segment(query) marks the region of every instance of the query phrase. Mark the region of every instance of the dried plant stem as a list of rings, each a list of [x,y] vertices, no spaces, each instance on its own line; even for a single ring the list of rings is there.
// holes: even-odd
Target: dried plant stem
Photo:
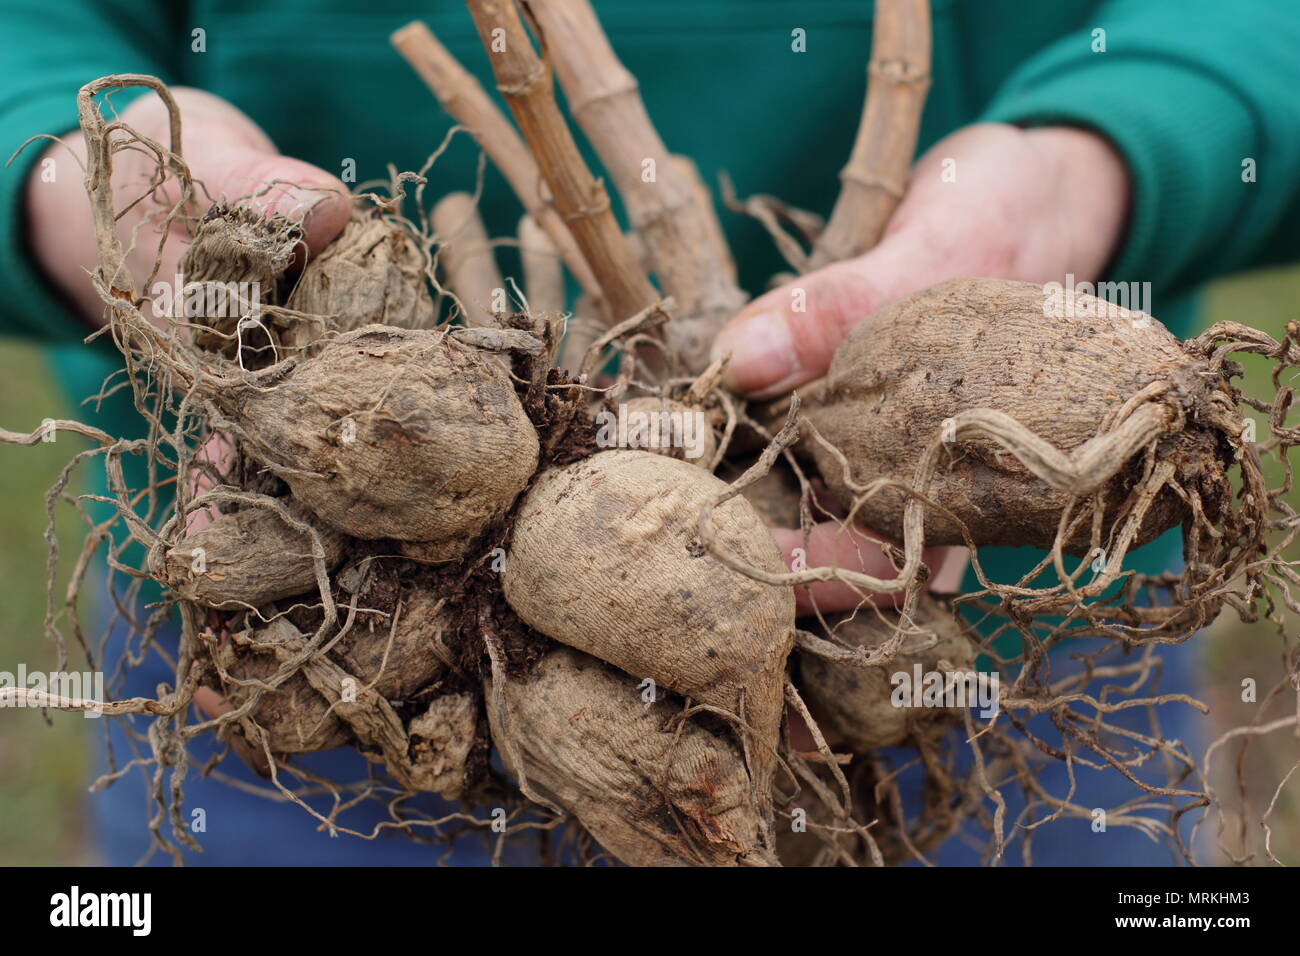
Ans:
[[[536,314],[563,313],[565,309],[565,294],[563,264],[558,250],[547,234],[529,214],[520,218],[518,234],[524,279],[524,288],[530,312]]]
[[[931,39],[930,16],[928,0],[877,0],[873,31],[872,57],[868,69],[868,90],[861,122],[849,161],[840,174],[842,189],[826,228],[815,244],[809,265],[814,269],[865,253],[876,244],[903,194],[918,137],[920,120],[930,83]]]
[[[714,334],[747,299],[733,279],[730,254],[705,196],[695,187],[699,177],[684,176],[655,129],[644,106],[635,77],[618,60],[588,0],[525,0],[525,7],[533,17],[548,59],[553,60],[573,115],[610,174],[627,209],[632,228],[645,241],[660,287],[679,302],[682,312],[667,328],[670,344],[691,371],[697,373],[707,366]]]
[[[491,304],[495,296],[504,296],[504,283],[495,261],[493,250],[473,197],[466,192],[452,192],[441,199],[432,209],[432,222],[439,244],[439,259],[445,270],[448,285],[459,301],[466,325],[478,327],[493,327],[497,325]]]
[[[559,213],[542,195],[541,175],[533,158],[510,122],[497,108],[479,83],[443,46],[422,22],[412,22],[391,35],[392,44],[418,74],[449,115],[468,130],[484,152],[498,168],[527,211],[555,244],[578,283],[603,312],[601,289]]]
[[[735,262],[728,245],[714,203],[712,193],[702,177],[696,164],[690,157],[675,153],[671,158],[674,167],[681,178],[688,183],[695,199],[696,206],[702,211],[706,227],[712,236],[711,243],[716,249],[720,250],[722,266],[728,279],[734,286],[737,282],[737,274]]]
[[[535,52],[514,3],[503,0],[466,0],[501,91],[553,197],[554,202],[596,278],[608,304],[607,319],[616,323],[652,305],[659,297],[639,267],[612,212],[603,184],[590,174],[555,100],[550,72]]]

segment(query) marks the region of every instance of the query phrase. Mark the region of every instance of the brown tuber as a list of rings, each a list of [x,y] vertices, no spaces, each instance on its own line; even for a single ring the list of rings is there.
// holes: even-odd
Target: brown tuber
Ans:
[[[791,590],[759,583],[723,564],[703,548],[696,535],[697,516],[726,483],[687,463],[644,451],[614,450],[541,474],[518,508],[503,580],[506,598],[525,623],[549,637],[594,655],[634,676],[744,719],[755,735],[744,735],[756,782],[767,783],[756,767],[770,766],[782,715],[785,662],[793,639],[794,599]],[[742,561],[771,572],[785,571],[778,547],[751,505],[735,497],[712,512],[719,544]]]
[[[823,439],[847,457],[853,485],[887,478],[915,488],[948,509],[925,508],[926,544],[963,544],[958,521],[963,522],[977,544],[1052,547],[1063,511],[1072,496],[1082,500],[1073,513],[1085,515],[1064,545],[1068,554],[1089,550],[1088,496],[1105,491],[1107,528],[1122,516],[1121,509],[1143,482],[1143,449],[1154,448],[1157,459],[1173,463],[1178,482],[1212,520],[1231,499],[1225,471],[1243,427],[1230,384],[1151,317],[1066,289],[1054,300],[1042,285],[987,279],[953,279],[885,306],[856,325],[835,353],[821,398],[806,414]],[[875,531],[901,539],[905,496],[892,487],[858,502],[857,518]],[[1188,510],[1183,498],[1166,486],[1156,494],[1137,530],[1135,545],[1145,543],[1184,520]],[[837,456],[815,439],[812,445],[821,474],[847,507],[858,497]],[[918,469],[937,440],[945,441],[928,487],[919,488]]]
[[[432,328],[437,314],[425,280],[429,256],[406,228],[365,201],[355,203],[351,218],[340,235],[304,267],[286,303],[290,309],[324,318],[324,322],[301,319],[289,326],[281,336],[281,345],[292,350],[306,348],[327,332],[344,332],[375,324],[412,329]]]
[[[820,723],[839,734],[856,752],[901,745],[914,735],[940,732],[959,718],[956,710],[944,707],[895,707],[893,676],[902,672],[912,682],[918,664],[923,674],[967,672],[974,662],[975,648],[954,612],[935,598],[923,594],[898,654],[887,664],[865,667],[853,661],[827,659],[807,651],[800,651],[799,689]],[[880,647],[903,626],[897,610],[865,607],[854,613],[834,616],[827,622],[837,643],[868,651]]]
[[[681,716],[681,702],[664,695],[652,703],[644,702],[637,680],[592,657],[567,648],[555,648],[537,664],[535,673],[523,680],[501,678],[503,686],[489,686],[486,693],[491,731],[508,765],[526,791],[574,815],[607,851],[628,865],[771,865],[771,856],[758,844],[764,825],[740,751],[730,741]]]
[[[325,659],[325,666],[356,681],[346,696],[360,701],[369,690],[388,701],[403,702],[444,675],[447,666],[434,650],[441,631],[450,627],[450,620],[431,591],[419,587],[405,590],[395,626],[354,627],[334,644]],[[334,707],[309,678],[309,668],[322,665],[315,659],[291,675],[273,691],[264,694],[250,716],[266,734],[271,752],[291,754],[329,749],[348,743],[354,736],[337,703]],[[216,661],[229,677],[219,688],[233,705],[240,706],[259,686],[273,678],[290,652],[295,652],[306,640],[285,618],[277,618],[268,625],[237,632],[217,647]],[[464,727],[465,719],[450,720],[464,705],[442,704],[412,722],[411,733],[427,739],[445,739],[448,722]],[[436,762],[426,757],[427,766]]]
[[[308,591],[316,585],[316,571],[311,534],[287,523],[276,511],[266,507],[251,506],[235,513],[223,514],[161,553],[152,568],[156,578],[184,599],[204,606],[231,610],[243,607],[258,607],[266,603]],[[329,528],[316,528],[326,572],[334,570],[343,557],[345,537]],[[306,521],[301,514],[293,514],[296,519]],[[302,509],[290,507],[291,514]]]
[[[248,450],[288,484],[294,497],[328,525],[353,537],[429,543],[424,553],[457,557],[483,529],[507,510],[536,469],[539,451],[538,436],[522,407],[507,373],[494,360],[440,332],[369,326],[333,339],[316,355],[296,365],[268,387],[231,389],[216,397],[240,426]]]
[[[201,347],[233,357],[239,321],[276,301],[277,282],[290,264],[303,239],[301,227],[282,216],[265,217],[260,211],[245,205],[214,204],[196,226],[193,239],[177,265],[186,289],[177,291],[178,301],[172,305],[175,318],[195,324],[194,342]]]

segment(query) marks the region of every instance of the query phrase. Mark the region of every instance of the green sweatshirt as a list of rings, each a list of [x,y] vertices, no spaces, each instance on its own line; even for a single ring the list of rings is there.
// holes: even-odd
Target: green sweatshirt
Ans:
[[[1199,283],[1234,269],[1300,258],[1300,2],[1285,0],[933,0],[934,79],[920,135],[921,150],[960,126],[981,120],[1088,126],[1111,138],[1128,162],[1135,187],[1131,221],[1107,279],[1152,283],[1155,315],[1186,334],[1188,296]],[[0,100],[0,143],[10,150],[35,133],[63,133],[75,127],[74,98],[79,85],[105,73],[144,72],[221,95],[251,116],[285,152],[338,174],[353,160],[359,181],[386,177],[386,164],[418,169],[451,124],[433,98],[388,44],[389,32],[411,19],[424,19],[458,58],[491,89],[490,71],[466,9],[451,0],[196,0],[187,4],[154,0],[8,0],[0,14],[0,49],[8,68]],[[843,0],[596,0],[595,6],[619,56],[639,79],[646,105],[669,149],[694,157],[707,181],[727,169],[741,194],[770,192],[800,207],[829,212],[860,115],[870,48],[872,3]],[[31,147],[0,173],[0,333],[36,336],[50,344],[54,368],[74,399],[93,394],[119,363],[110,347],[80,345],[88,327],[71,315],[35,269],[24,244],[23,189],[40,149]],[[744,286],[755,292],[782,264],[758,224],[722,213]],[[477,152],[465,137],[433,167],[430,194],[473,187]],[[492,235],[513,235],[520,209],[501,178],[489,170],[483,211]],[[141,428],[121,391],[101,406],[78,414],[114,434],[133,435]],[[804,53],[792,42],[795,29],[804,31]]]

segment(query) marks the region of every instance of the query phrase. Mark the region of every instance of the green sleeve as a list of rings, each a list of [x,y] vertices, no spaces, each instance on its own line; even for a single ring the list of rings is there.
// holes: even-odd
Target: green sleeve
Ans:
[[[0,91],[0,152],[6,160],[28,138],[38,134],[64,134],[77,128],[76,93],[83,84],[106,74],[138,71],[172,79],[182,39],[173,28],[166,2],[94,2],[90,0],[8,0],[0,10],[0,61],[6,65],[5,82]],[[33,262],[26,243],[25,186],[47,144],[33,141],[0,172],[0,333],[58,341],[81,340],[90,329],[73,314]],[[56,150],[54,176],[82,178],[82,170],[70,153]],[[110,99],[116,109],[122,109],[137,93],[125,90]],[[59,228],[76,228],[78,224],[68,223]]]
[[[1293,0],[1113,0],[1098,7],[1090,22],[1041,51],[1016,70],[993,99],[982,119],[1026,125],[1066,124],[1092,128],[1108,137],[1126,158],[1134,185],[1128,232],[1109,269],[1110,279],[1151,282],[1154,290],[1176,295],[1227,271],[1300,259],[1300,10]],[[1094,52],[1098,29],[1104,30],[1105,52]],[[1253,165],[1254,181],[1245,173]]]

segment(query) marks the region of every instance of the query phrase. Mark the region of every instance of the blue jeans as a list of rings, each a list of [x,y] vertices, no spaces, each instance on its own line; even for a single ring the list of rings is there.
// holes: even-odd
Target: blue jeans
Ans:
[[[1169,866],[1183,862],[1165,839],[1158,843],[1133,827],[1111,826],[1094,831],[1094,820],[1062,816],[1032,832],[1031,862],[1036,866]],[[1072,803],[1093,810],[1111,811],[1142,796],[1145,804],[1168,806],[1168,797],[1148,796],[1112,766],[1097,770],[1075,764]],[[1195,634],[1182,644],[1161,646],[1157,652],[1161,661],[1159,675],[1137,692],[1142,698],[1177,692],[1198,697],[1201,640]],[[1184,703],[1170,702],[1154,708],[1164,739],[1181,741],[1197,766],[1209,739],[1209,716]],[[1128,556],[1124,566],[1149,573],[1182,567],[1181,539],[1176,529]],[[1040,559],[1041,553],[1031,549],[991,549],[983,558],[993,563],[996,580],[1014,581]],[[1013,785],[1001,789],[1007,805],[1003,834],[1008,843],[1003,862],[1008,865],[1024,864],[1024,832],[1013,836],[1015,820],[1024,806],[1023,794]],[[1046,758],[1034,765],[1040,785],[1053,797],[1064,798],[1071,790],[1065,762]],[[949,866],[982,864],[981,853],[956,835],[931,854],[931,862]],[[1146,735],[1152,730],[1146,708],[1135,708],[1106,715],[1106,724]],[[1129,772],[1150,786],[1167,786],[1170,781],[1164,756],[1156,756]],[[1060,740],[1060,731],[1053,726],[1049,715],[1039,715],[1024,721],[1032,734],[1050,744]],[[1077,663],[1069,659],[1071,641],[1051,656],[1053,679],[1077,672]],[[1182,815],[1177,826],[1184,845],[1190,848],[1192,826],[1206,813],[1203,807]],[[1170,824],[1169,813],[1154,805],[1135,814]],[[1109,742],[1109,749],[1125,752],[1141,745],[1118,738]],[[1122,648],[1110,651],[1099,664],[1117,664],[1124,660]],[[964,828],[976,841],[988,836],[969,820]],[[980,587],[973,573],[969,571],[962,591],[971,592]],[[958,769],[969,768],[970,752],[966,747]],[[1079,755],[1099,764],[1102,760],[1081,747]],[[1097,680],[1085,689],[1094,695],[1105,682]],[[1184,781],[1176,789],[1196,790],[1200,787]],[[1081,650],[1092,651],[1099,645],[1089,640]],[[1178,797],[1177,806],[1186,806],[1192,798]],[[1090,707],[1080,704],[1079,711],[1090,715]],[[1036,820],[1051,811],[1039,809]]]
[[[210,735],[190,744],[190,770],[185,781],[183,818],[189,821],[197,808],[204,812],[205,831],[191,834],[203,848],[201,855],[181,848],[188,865],[305,865],[414,866],[441,863],[456,866],[490,865],[495,834],[485,827],[462,835],[450,848],[418,843],[389,828],[372,840],[344,834],[332,837],[319,829],[319,822],[299,805],[267,799],[200,775],[199,770],[221,749]],[[1117,826],[1095,833],[1090,820],[1061,817],[1037,831],[1032,847],[1034,865],[1158,866],[1176,863],[1171,851],[1136,830]],[[154,810],[149,797],[151,768],[134,768],[104,791],[90,796],[94,835],[104,861],[113,865],[130,865],[145,857],[152,843],[146,822]],[[1112,768],[1099,772],[1076,766],[1074,804],[1109,809],[1133,798],[1138,788]],[[349,747],[293,757],[293,764],[334,781],[349,782],[366,778],[368,762]],[[1195,640],[1161,650],[1164,663],[1158,691],[1195,693],[1197,647]],[[1198,756],[1207,718],[1184,704],[1170,703],[1157,708],[1165,737],[1181,739]],[[153,696],[158,682],[174,680],[171,672],[156,655],[128,674],[119,695]],[[120,718],[89,722],[95,729],[96,774],[107,770],[105,730],[120,762],[131,753]],[[382,803],[371,800],[352,808],[337,818],[342,825],[365,834],[390,817]],[[980,854],[954,836],[929,856],[931,862],[951,866],[981,864]],[[507,838],[502,861],[513,866],[538,863],[538,842],[527,832]],[[1069,785],[1063,762],[1048,760],[1041,765],[1041,783],[1052,795],[1065,796]],[[223,774],[263,789],[271,787],[231,752],[217,766]],[[484,819],[490,812],[424,794],[416,805],[433,817],[461,809]],[[112,629],[106,660],[116,662],[124,650],[128,629],[119,623]],[[1144,712],[1133,710],[1110,715],[1108,721],[1140,731],[1146,730]],[[918,805],[919,774],[909,773],[900,778],[909,807]],[[1024,804],[1014,787],[1006,787],[1008,828]],[[1044,715],[1029,721],[1049,742],[1056,736]],[[1006,863],[1021,863],[1022,842],[1017,838],[1008,848]],[[1158,766],[1136,772],[1153,783],[1164,782]],[[328,797],[304,797],[317,811],[328,812]],[[171,864],[168,855],[154,852],[150,864]],[[896,751],[891,755],[901,763],[913,758],[914,752]],[[159,639],[174,650],[176,634]],[[146,719],[137,717],[134,726],[143,734]],[[1182,818],[1185,833],[1197,812]],[[983,834],[969,823],[970,833],[978,839]]]
[[[1062,816],[1032,831],[1031,856],[1033,866],[1171,866],[1182,862],[1165,837],[1158,843],[1136,828],[1110,825],[1095,831],[1093,819]],[[1144,795],[1140,788],[1112,767],[1096,770],[1074,764],[1074,791],[1069,802],[1091,810],[1111,811]],[[1156,689],[1141,691],[1142,697],[1182,691],[1195,696],[1200,645],[1195,636],[1181,645],[1161,647],[1162,669]],[[1182,742],[1198,765],[1206,743],[1209,717],[1183,703],[1171,702],[1155,707],[1163,737]],[[962,830],[977,843],[974,847],[956,834],[928,856],[930,862],[943,866],[973,866],[985,863],[981,850],[989,844],[987,831],[967,819]],[[1024,865],[1024,832],[1017,833],[1015,823],[1025,804],[1021,788],[1011,785],[1000,788],[1006,803],[1004,865]],[[1065,798],[1071,789],[1065,762],[1046,757],[1034,766],[1039,784],[1053,797]],[[1146,709],[1135,708],[1106,715],[1106,724],[1145,734],[1151,733]],[[1169,782],[1163,758],[1158,756],[1129,771],[1149,785],[1166,786]],[[1048,715],[1039,715],[1025,721],[1031,733],[1050,744],[1061,740]],[[1161,805],[1135,813],[1170,824],[1167,797],[1147,796],[1142,802]],[[1191,827],[1206,812],[1201,807],[1180,817],[1179,830],[1185,846],[1190,846]],[[907,805],[917,805],[920,773],[905,773],[902,783]],[[970,768],[970,751],[965,747],[958,763],[958,771]],[[914,752],[896,751],[892,754],[899,764],[915,757]],[[1100,764],[1102,760],[1083,748],[1078,748],[1079,756]],[[1061,675],[1065,659],[1053,659],[1053,676]],[[1039,806],[1035,819],[1041,819],[1051,812]],[[1191,798],[1179,797],[1176,805],[1187,806]],[[1138,746],[1122,740],[1110,747]],[[1177,788],[1196,790],[1187,780]],[[1092,713],[1086,705],[1079,705],[1082,713]],[[991,814],[994,804],[986,800],[985,805]]]
[[[209,760],[224,749],[210,734],[191,741],[189,768],[184,784],[183,817],[187,823],[202,818],[203,831],[190,833],[203,853],[181,848],[186,865],[415,866],[443,863],[456,866],[490,866],[497,835],[488,826],[471,828],[450,845],[418,843],[393,829],[381,829],[373,840],[342,833],[332,838],[303,807],[253,794],[200,774]],[[106,789],[89,797],[93,834],[103,861],[111,865],[133,865],[148,854],[153,840],[146,823],[156,809],[150,798],[153,767],[133,768]],[[370,763],[348,747],[293,757],[290,764],[340,784],[366,780]],[[107,771],[110,741],[119,767],[132,755],[122,717],[87,722],[95,729],[94,764],[96,775]],[[175,676],[155,653],[128,674],[118,696],[154,696],[158,682],[172,683]],[[369,835],[381,823],[392,819],[383,800],[370,799],[338,815],[338,825]],[[529,830],[508,836],[501,861],[513,865],[536,864],[540,845]],[[471,812],[480,819],[490,819],[490,808],[476,808],[426,794],[409,804],[435,819],[453,812]],[[218,772],[264,791],[275,786],[251,771],[232,750],[217,765]],[[126,647],[130,629],[119,620],[111,630],[106,655],[108,679]],[[326,794],[302,797],[319,812],[328,815],[333,799]],[[174,653],[178,636],[174,630],[159,636],[160,643]],[[148,861],[152,865],[171,865],[171,855],[155,851]],[[152,718],[132,717],[134,729],[142,735]],[[296,789],[298,780],[282,772],[281,781]],[[163,832],[170,837],[170,822],[164,822]],[[418,825],[413,832],[429,833]]]

